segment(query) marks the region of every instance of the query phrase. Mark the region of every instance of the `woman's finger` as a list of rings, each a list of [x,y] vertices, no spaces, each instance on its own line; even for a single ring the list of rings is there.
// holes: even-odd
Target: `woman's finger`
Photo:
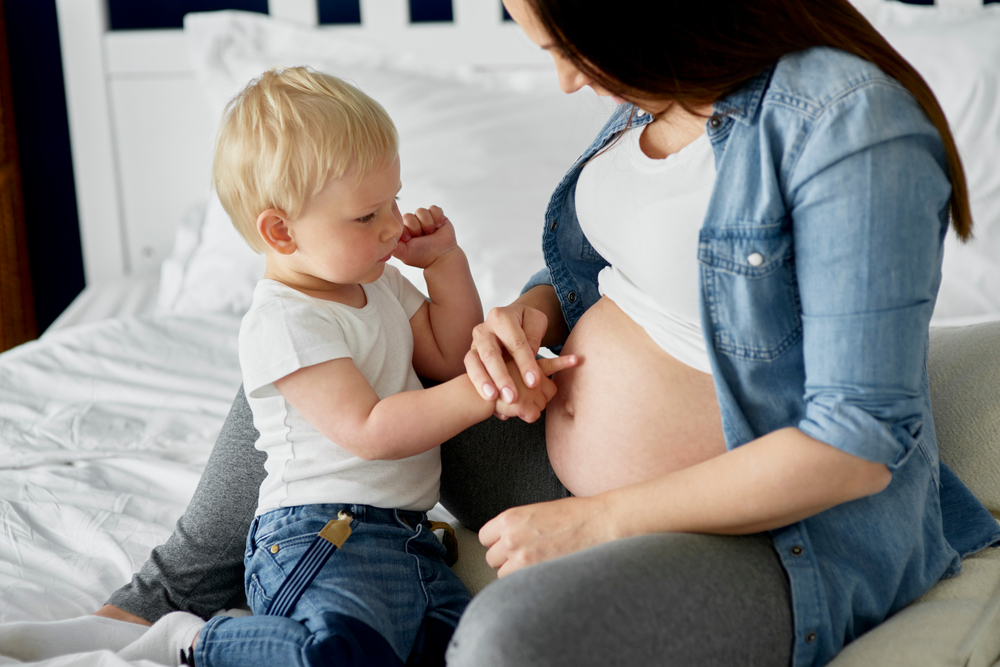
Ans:
[[[516,318],[503,317],[496,320],[494,326],[495,335],[512,359],[523,379],[526,386],[531,387],[536,386],[541,375],[541,371],[535,359],[537,348],[532,349],[533,344],[522,327],[522,319]],[[516,386],[510,378],[507,366],[502,356],[497,360],[499,364],[491,365],[487,362],[487,368],[493,379],[501,389],[508,388],[513,392],[513,401],[517,398]]]
[[[485,400],[495,400],[497,397],[497,390],[488,372],[481,359],[477,349],[474,344],[467,353],[465,357],[465,367],[468,375],[475,388],[481,397]]]
[[[476,353],[488,377],[484,378],[480,377],[475,378],[477,388],[482,388],[488,383],[499,391],[499,397],[507,403],[513,403],[517,397],[515,384],[509,374],[503,352],[507,343],[496,332],[496,319],[479,325],[473,329],[473,339],[472,348]]]
[[[485,558],[487,564],[494,569],[499,569],[506,563],[507,559],[506,554],[502,553],[500,549],[495,546],[489,549],[488,548]]]
[[[537,353],[541,345],[541,341],[547,329],[548,319],[542,312],[532,308],[525,308],[521,315],[520,327],[527,345],[525,349],[520,351],[516,354],[511,350],[511,355],[521,373],[525,383],[529,387],[535,387],[542,376],[542,372],[536,360]]]
[[[495,517],[482,526],[478,534],[479,541],[484,546],[488,548],[492,547],[499,539],[501,534],[500,524],[499,520],[503,513]]]

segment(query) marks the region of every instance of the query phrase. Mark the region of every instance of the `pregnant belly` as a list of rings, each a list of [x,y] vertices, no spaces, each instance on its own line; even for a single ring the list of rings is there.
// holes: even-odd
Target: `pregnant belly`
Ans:
[[[550,460],[559,479],[576,496],[586,496],[653,478],[703,461],[725,451],[718,405],[711,376],[687,366],[666,353],[610,299],[604,297],[584,314],[569,336],[562,353],[579,355],[581,362],[577,367],[560,372],[554,378],[559,390],[546,409],[546,439]]]

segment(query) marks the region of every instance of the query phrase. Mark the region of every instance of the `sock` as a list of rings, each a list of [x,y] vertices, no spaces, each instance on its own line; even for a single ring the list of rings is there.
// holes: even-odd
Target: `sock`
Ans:
[[[21,622],[0,624],[0,654],[23,661],[36,661],[69,654],[107,649],[117,651],[138,639],[148,630],[147,626],[91,615],[57,621],[41,622]]]
[[[205,624],[204,620],[197,616],[186,612],[173,612],[162,617],[140,638],[118,651],[118,656],[125,660],[136,660],[145,659],[173,667],[180,667],[180,651],[188,649],[197,634]]]

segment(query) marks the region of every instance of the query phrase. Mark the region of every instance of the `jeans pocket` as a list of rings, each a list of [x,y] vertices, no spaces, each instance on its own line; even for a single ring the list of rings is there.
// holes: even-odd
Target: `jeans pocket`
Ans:
[[[778,224],[770,225],[745,225],[702,230],[699,245],[699,261],[706,305],[713,328],[713,344],[718,352],[729,356],[767,362],[776,360],[802,338],[802,327],[798,289],[795,271],[792,235]]]
[[[264,614],[270,606],[272,597],[268,596],[256,573],[252,573],[248,578],[246,589],[247,602],[254,614],[259,615]]]

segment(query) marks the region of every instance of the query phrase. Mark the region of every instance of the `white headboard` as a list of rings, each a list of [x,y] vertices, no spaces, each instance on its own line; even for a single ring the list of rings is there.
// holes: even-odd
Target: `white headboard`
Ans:
[[[173,245],[175,227],[185,211],[207,197],[212,143],[217,124],[195,81],[182,30],[110,31],[106,0],[56,0],[57,6],[86,283],[155,271]],[[503,21],[500,0],[454,0],[454,23],[410,24],[407,0],[361,0],[362,25],[322,26],[323,30],[348,32],[382,44],[394,53],[416,52],[436,60],[453,59],[470,64],[488,66],[544,62],[545,55],[525,41],[516,25]],[[317,26],[316,0],[269,0],[269,13],[273,17]]]
[[[175,229],[184,212],[207,196],[212,144],[216,122],[196,83],[182,30],[110,31],[106,0],[56,0],[59,24],[85,276],[88,286],[103,279],[154,272],[172,248]],[[454,23],[409,24],[407,0],[361,0],[361,26],[322,26],[326,30],[359,34],[395,53],[415,52],[436,60],[446,59],[485,66],[533,63],[544,64],[546,55],[527,42],[515,24],[503,21],[499,0],[453,0]],[[270,16],[309,25],[318,25],[316,0],[269,0]],[[874,12],[883,0],[853,0],[862,12]],[[938,0],[939,4],[979,5],[982,0]]]

